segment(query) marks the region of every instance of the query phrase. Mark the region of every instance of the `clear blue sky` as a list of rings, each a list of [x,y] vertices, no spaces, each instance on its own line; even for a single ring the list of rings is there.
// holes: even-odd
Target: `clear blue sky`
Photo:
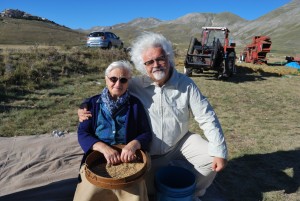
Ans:
[[[94,26],[110,26],[121,23],[126,23],[136,18],[141,17],[145,18],[152,17],[162,20],[173,20],[189,13],[199,12],[200,13],[213,13],[230,12],[239,16],[247,20],[254,20],[282,6],[291,1],[292,0],[150,0],[146,1],[140,0],[114,0],[110,1],[96,0],[89,1],[75,0],[0,0],[0,12],[8,8],[21,10],[33,15],[46,18],[57,23],[73,29],[81,28],[85,29],[89,29]]]

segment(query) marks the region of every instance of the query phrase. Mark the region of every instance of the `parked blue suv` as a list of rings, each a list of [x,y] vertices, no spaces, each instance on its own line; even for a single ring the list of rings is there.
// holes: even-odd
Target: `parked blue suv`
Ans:
[[[88,35],[87,38],[87,47],[98,47],[107,49],[111,49],[112,47],[122,49],[123,47],[123,41],[120,40],[120,37],[111,32],[101,31],[96,31],[98,32],[93,32]]]

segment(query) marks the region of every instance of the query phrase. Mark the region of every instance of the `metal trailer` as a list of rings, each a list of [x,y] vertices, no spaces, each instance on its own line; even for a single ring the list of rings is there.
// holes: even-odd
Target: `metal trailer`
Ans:
[[[271,50],[271,43],[272,45],[271,38],[268,36],[254,36],[252,39],[252,43],[247,45],[244,49],[242,53],[240,55],[240,61],[243,61],[247,63],[260,64],[267,64],[267,60],[266,56]]]

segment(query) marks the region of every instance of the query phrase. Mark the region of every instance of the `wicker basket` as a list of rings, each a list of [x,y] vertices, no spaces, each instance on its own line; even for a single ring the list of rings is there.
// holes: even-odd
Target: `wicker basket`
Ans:
[[[136,153],[138,159],[142,164],[142,168],[137,172],[129,176],[128,176],[121,178],[112,178],[97,174],[97,172],[93,171],[94,167],[98,165],[100,165],[104,163],[106,164],[107,163],[105,158],[103,154],[99,152],[95,151],[91,152],[87,157],[85,163],[86,163],[85,170],[85,175],[88,181],[94,185],[105,189],[122,189],[131,185],[141,180],[143,177],[147,169],[147,158],[145,154],[142,150],[137,150]],[[119,152],[121,152],[123,146],[125,145],[118,145],[114,146]]]

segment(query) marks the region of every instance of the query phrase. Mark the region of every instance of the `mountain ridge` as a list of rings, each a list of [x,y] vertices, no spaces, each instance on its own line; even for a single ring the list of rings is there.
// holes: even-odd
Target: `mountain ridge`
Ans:
[[[293,54],[299,54],[300,50],[300,42],[299,38],[300,32],[300,8],[299,6],[300,0],[292,0],[292,1],[275,10],[272,11],[254,20],[247,20],[229,12],[216,13],[190,13],[173,20],[162,20],[155,18],[146,18],[140,17],[132,20],[126,23],[121,23],[110,26],[96,26],[89,29],[81,29],[71,30],[75,32],[73,39],[77,38],[75,43],[83,45],[86,34],[93,31],[105,30],[109,30],[120,36],[123,41],[124,39],[125,46],[129,46],[133,39],[143,31],[151,31],[161,33],[164,35],[181,49],[186,49],[192,36],[200,37],[202,26],[224,26],[230,29],[230,37],[237,45],[237,49],[243,49],[245,45],[251,43],[252,37],[259,35],[267,35],[271,37],[272,43],[271,51]],[[6,21],[0,18],[0,24]],[[0,31],[3,32],[3,30],[0,25]],[[22,26],[20,22],[18,26]],[[0,36],[0,44],[1,42],[1,34]],[[59,30],[63,32],[62,28]]]

